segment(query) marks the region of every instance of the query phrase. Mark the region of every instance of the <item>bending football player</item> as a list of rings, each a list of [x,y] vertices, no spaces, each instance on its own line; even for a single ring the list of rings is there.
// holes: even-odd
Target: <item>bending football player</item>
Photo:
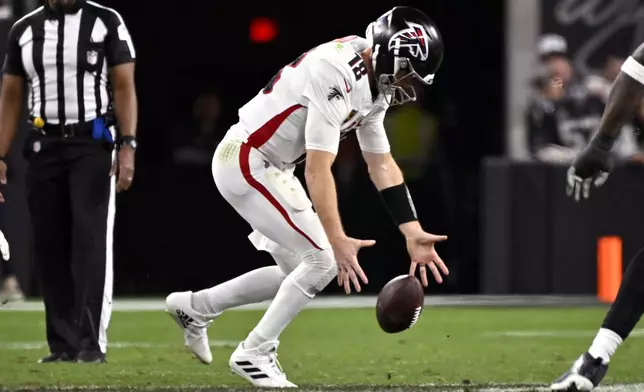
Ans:
[[[358,262],[357,253],[361,248],[374,245],[376,241],[351,238],[345,234],[338,211],[336,189],[331,169],[341,140],[347,133],[355,130],[372,179],[389,211],[406,239],[412,263],[410,273],[415,274],[417,266],[422,282],[427,285],[427,268],[439,283],[448,271],[433,246],[447,237],[426,233],[418,223],[415,210],[400,170],[391,155],[383,124],[386,108],[415,100],[418,86],[430,85],[443,58],[443,42],[435,25],[423,12],[407,7],[396,7],[368,26],[366,39],[353,36],[323,44],[303,54],[279,71],[255,97],[239,110],[240,121],[229,130],[214,154],[212,168],[214,180],[221,194],[254,229],[249,238],[257,249],[271,253],[277,265],[258,269],[232,280],[202,291],[173,293],[167,297],[167,310],[183,329],[186,344],[204,364],[212,361],[206,328],[228,308],[274,299],[265,314],[254,329],[232,354],[229,364],[234,372],[259,387],[295,387],[282,371],[277,360],[278,338],[285,328],[316,294],[323,290],[335,277],[348,294],[368,281]],[[305,157],[305,173],[310,199],[293,173],[295,164]]]
[[[644,96],[644,43],[625,61],[617,78],[612,86],[608,102],[597,133],[586,148],[577,158],[568,172],[567,185],[568,194],[578,200],[589,197],[591,186],[601,186],[606,180],[613,167],[611,150],[621,130],[622,125],[633,118]],[[606,316],[589,350],[580,356],[570,369],[552,384],[551,389],[555,391],[591,391],[600,383],[607,371],[609,362],[619,346],[629,335],[644,313],[644,253],[642,248],[628,265],[616,299]]]

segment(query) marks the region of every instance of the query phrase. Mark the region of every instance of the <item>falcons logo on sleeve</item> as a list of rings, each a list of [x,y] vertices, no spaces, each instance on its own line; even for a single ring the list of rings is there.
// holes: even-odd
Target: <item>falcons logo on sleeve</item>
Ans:
[[[331,101],[335,98],[340,99],[342,99],[342,94],[339,89],[340,88],[335,87],[331,87],[329,92],[327,96],[328,100]]]

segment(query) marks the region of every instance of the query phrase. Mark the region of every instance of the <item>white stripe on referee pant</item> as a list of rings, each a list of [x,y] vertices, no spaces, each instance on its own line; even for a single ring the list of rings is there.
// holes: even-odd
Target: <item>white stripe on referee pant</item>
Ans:
[[[105,277],[103,293],[103,300],[99,325],[98,339],[100,348],[103,353],[107,353],[107,330],[109,327],[112,311],[113,287],[113,241],[115,210],[115,198],[116,176],[110,177],[110,192],[108,205],[106,239],[105,243],[106,247],[105,273]],[[113,162],[116,156],[116,151],[113,151],[112,156]],[[110,130],[114,138],[115,132],[112,126]]]

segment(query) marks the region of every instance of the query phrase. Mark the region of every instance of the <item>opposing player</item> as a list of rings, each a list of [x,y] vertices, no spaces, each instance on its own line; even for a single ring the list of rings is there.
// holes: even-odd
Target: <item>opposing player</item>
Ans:
[[[418,265],[421,280],[427,285],[426,267],[430,269],[439,283],[448,270],[434,249],[434,244],[447,238],[424,232],[416,218],[415,210],[401,172],[392,157],[383,124],[385,112],[390,105],[398,105],[416,99],[416,87],[431,84],[443,58],[443,42],[435,25],[425,14],[413,8],[396,7],[368,26],[366,39],[353,36],[323,44],[303,54],[285,67],[249,102],[239,110],[239,123],[233,126],[216,149],[212,167],[214,180],[221,194],[254,229],[249,238],[256,248],[270,253],[278,265],[258,269],[209,289],[194,293],[190,292],[173,293],[167,297],[167,310],[184,330],[185,343],[205,364],[213,361],[205,328],[227,308],[274,299],[256,327],[232,354],[229,364],[234,372],[259,387],[296,387],[285,376],[277,361],[278,338],[284,329],[312,298],[337,276],[339,284],[350,294],[352,284],[357,292],[368,280],[358,263],[357,254],[362,247],[375,245],[375,241],[350,238],[345,234],[338,211],[336,189],[331,170],[342,136],[355,130],[372,179],[390,212],[406,239],[411,261],[410,273],[414,274]],[[305,175],[311,201],[293,173],[294,165],[305,155]]]
[[[621,72],[613,84],[605,110],[597,133],[586,148],[576,159],[568,172],[568,194],[578,200],[589,197],[591,185],[601,186],[606,180],[613,167],[613,161],[611,157],[611,150],[619,134],[623,124],[633,118],[644,97],[644,43],[623,64]],[[644,313],[644,248],[637,253],[627,268],[616,299],[606,316],[589,350],[580,356],[570,369],[551,385],[552,391],[591,391],[600,383],[607,371],[609,362],[619,346],[629,335]]]

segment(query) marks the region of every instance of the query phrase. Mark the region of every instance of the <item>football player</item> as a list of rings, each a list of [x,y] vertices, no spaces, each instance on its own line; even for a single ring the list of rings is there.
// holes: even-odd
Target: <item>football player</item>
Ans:
[[[577,200],[588,198],[592,186],[601,186],[606,180],[613,167],[611,150],[619,134],[623,124],[633,118],[644,96],[644,43],[624,62],[619,75],[612,85],[607,104],[597,132],[586,148],[576,159],[568,171],[567,182],[567,192]],[[627,268],[616,299],[606,316],[603,323],[589,349],[576,360],[570,369],[551,385],[552,391],[591,391],[600,383],[607,371],[609,362],[619,346],[626,339],[640,319],[644,311],[644,253],[642,248],[637,254]]]
[[[411,259],[410,273],[415,275],[417,266],[423,283],[427,285],[427,268],[439,283],[448,271],[433,245],[447,237],[426,233],[417,221],[415,209],[400,170],[391,155],[383,124],[386,108],[415,100],[417,89],[432,83],[443,57],[443,42],[437,27],[424,13],[410,7],[395,7],[368,26],[366,39],[352,36],[322,44],[298,57],[279,71],[255,97],[239,110],[239,122],[230,129],[214,154],[212,168],[214,180],[221,194],[254,229],[249,238],[257,249],[271,253],[277,265],[258,269],[232,280],[199,292],[181,292],[170,294],[166,301],[167,309],[184,331],[185,343],[203,363],[212,362],[206,329],[227,308],[274,299],[255,328],[233,353],[229,362],[232,371],[259,387],[295,387],[283,373],[277,360],[278,339],[283,330],[314,296],[336,277],[348,295],[352,287],[359,292],[368,281],[358,262],[357,253],[361,248],[375,245],[375,241],[351,238],[345,234],[338,211],[336,189],[331,169],[341,140],[347,133],[355,130],[372,179],[389,211],[405,238]],[[303,155],[305,159],[305,173],[310,199],[293,173],[294,167]]]

